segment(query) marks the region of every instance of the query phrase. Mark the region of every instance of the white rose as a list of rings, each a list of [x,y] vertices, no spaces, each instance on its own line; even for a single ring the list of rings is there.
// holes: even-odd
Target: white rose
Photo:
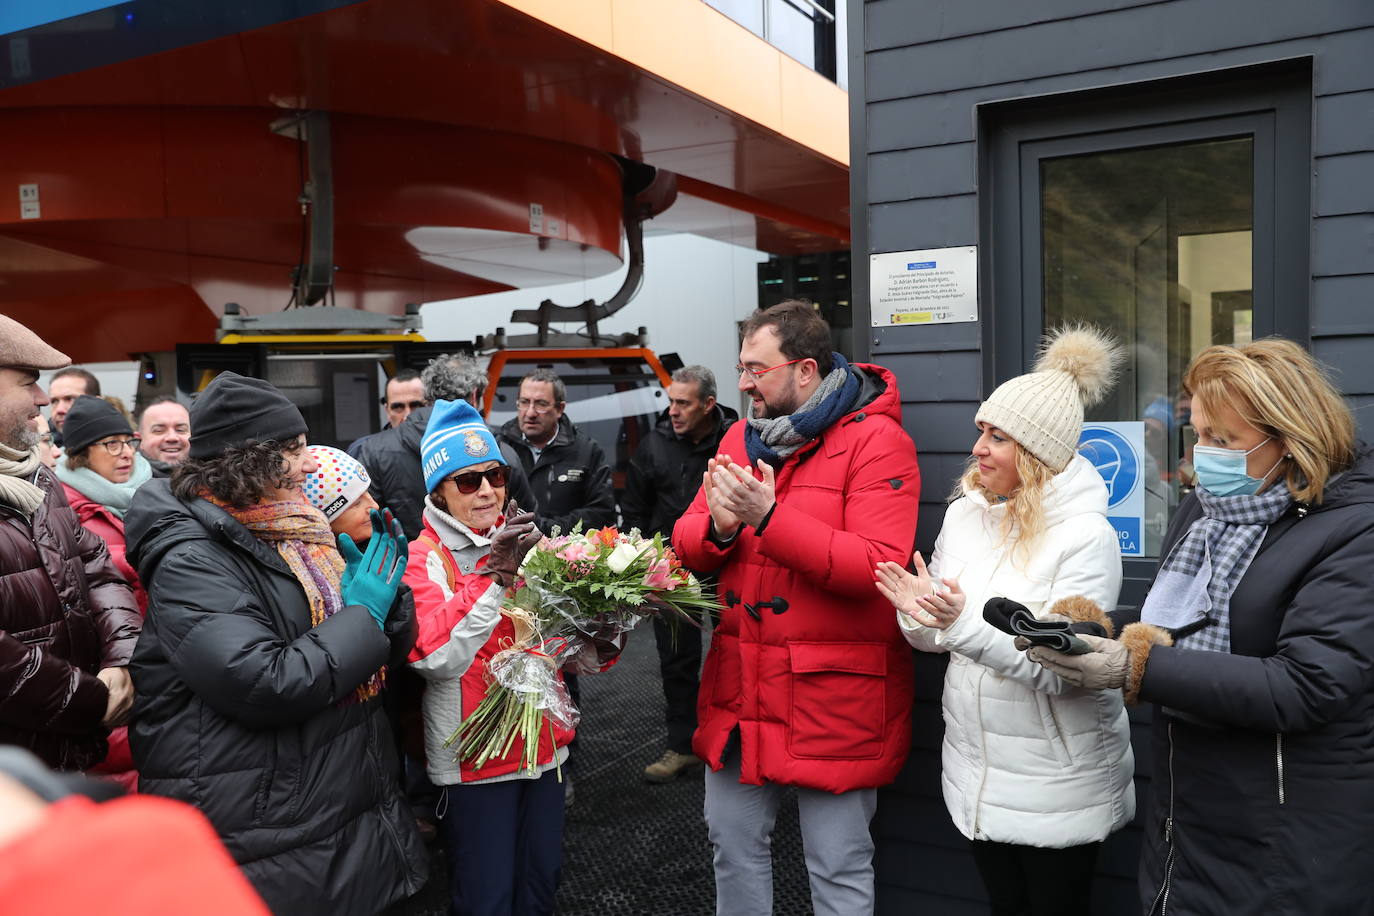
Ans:
[[[613,549],[606,562],[611,571],[617,574],[622,573],[638,559],[646,548],[637,548],[627,543],[621,543]]]

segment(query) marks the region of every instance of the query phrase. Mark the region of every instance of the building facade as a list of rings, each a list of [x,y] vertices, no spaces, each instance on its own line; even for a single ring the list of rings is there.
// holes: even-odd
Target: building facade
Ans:
[[[1353,0],[1317,0],[1302,4],[1232,0],[1051,0],[1042,4],[873,1],[849,12],[855,335],[857,353],[892,368],[901,380],[906,425],[918,444],[924,485],[917,545],[928,551],[941,524],[945,496],[968,456],[977,404],[1002,380],[1028,370],[1043,331],[1066,321],[1088,320],[1113,330],[1129,351],[1120,385],[1089,420],[1120,422],[1135,430],[1143,501],[1120,601],[1138,603],[1157,560],[1159,538],[1186,481],[1192,434],[1178,380],[1191,357],[1205,346],[1279,334],[1300,340],[1333,369],[1367,436],[1374,398],[1374,90],[1374,6]],[[980,882],[964,842],[950,824],[939,795],[940,659],[918,658],[918,704],[911,760],[899,782],[885,791],[876,820],[880,912],[983,913]],[[907,267],[932,264],[949,249],[975,252],[963,284],[977,286],[977,311],[946,322],[927,310],[895,315],[883,284],[883,253],[919,254]],[[1099,863],[1094,912],[1135,913],[1134,876],[1141,831],[1133,826],[1109,840]],[[1137,766],[1146,765],[1144,711],[1136,711]]]

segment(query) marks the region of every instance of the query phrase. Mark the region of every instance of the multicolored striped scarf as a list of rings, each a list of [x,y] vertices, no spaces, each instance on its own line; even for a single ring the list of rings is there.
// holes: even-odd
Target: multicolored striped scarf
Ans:
[[[335,537],[324,514],[298,495],[293,499],[263,502],[244,508],[234,507],[207,494],[202,497],[223,509],[261,541],[274,547],[304,590],[310,607],[312,626],[317,626],[342,608],[341,581],[346,564],[337,549]],[[386,668],[382,667],[343,701],[363,702],[379,695],[386,683]]]

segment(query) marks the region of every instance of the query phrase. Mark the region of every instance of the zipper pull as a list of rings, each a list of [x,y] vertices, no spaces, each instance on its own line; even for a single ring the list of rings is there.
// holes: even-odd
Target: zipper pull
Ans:
[[[1165,821],[1165,827],[1164,834],[1166,843],[1172,843],[1172,817],[1167,817]]]

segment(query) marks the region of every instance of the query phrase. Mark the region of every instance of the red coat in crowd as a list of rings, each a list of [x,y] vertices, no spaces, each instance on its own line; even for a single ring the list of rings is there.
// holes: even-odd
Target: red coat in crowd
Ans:
[[[745,525],[737,539],[721,548],[707,538],[709,515],[703,491],[674,528],[673,544],[688,567],[704,572],[721,571],[718,592],[724,607],[702,672],[694,752],[718,771],[732,733],[738,728],[742,782],[790,784],[837,792],[883,785],[895,778],[908,751],[912,697],[912,654],[897,628],[891,604],[876,591],[873,571],[880,560],[906,563],[913,548],[919,497],[919,474],[913,442],[900,425],[900,396],[894,375],[878,366],[854,364],[865,382],[856,408],[786,460],[776,472],[776,506],[761,535]],[[719,449],[738,464],[748,465],[743,421],[731,427]]]

